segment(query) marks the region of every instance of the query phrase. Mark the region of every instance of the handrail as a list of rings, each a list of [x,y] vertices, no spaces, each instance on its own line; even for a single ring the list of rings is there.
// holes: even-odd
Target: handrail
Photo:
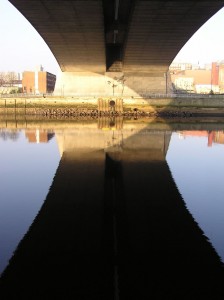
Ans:
[[[122,95],[118,94],[110,95],[104,95],[96,94],[88,95],[90,94],[84,95],[71,94],[63,95],[51,93],[49,94],[25,94],[19,93],[17,94],[0,94],[0,98],[53,98],[98,98],[102,97],[119,98],[124,98],[143,99],[141,98],[147,99],[151,99],[156,98],[154,99],[175,98],[190,98],[188,99],[196,98],[200,98],[205,99],[209,98],[216,99],[222,99],[224,98],[224,94],[187,94],[189,93],[183,94],[179,94],[169,93],[165,94],[161,93],[142,93],[134,96],[132,95]]]

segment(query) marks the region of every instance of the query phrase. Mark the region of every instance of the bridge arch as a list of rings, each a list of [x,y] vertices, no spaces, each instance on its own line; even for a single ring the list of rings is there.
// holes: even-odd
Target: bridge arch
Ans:
[[[117,0],[112,1],[100,0],[69,0],[65,1],[39,0],[28,1],[22,0],[9,0],[13,5],[25,16],[46,42],[58,62],[62,72],[57,80],[56,93],[64,87],[66,93],[71,93],[75,95],[106,95],[111,94],[111,86],[108,85],[108,80],[125,76],[125,86],[124,93],[130,95],[146,93],[165,93],[167,89],[167,69],[179,51],[194,33],[210,18],[223,7],[224,1],[217,0],[211,1],[151,1],[141,0],[137,1],[125,0],[121,1]]]

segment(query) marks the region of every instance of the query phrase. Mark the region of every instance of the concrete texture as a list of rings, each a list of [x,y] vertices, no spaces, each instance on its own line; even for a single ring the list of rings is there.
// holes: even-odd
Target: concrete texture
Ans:
[[[142,94],[155,93],[166,93],[166,89],[171,90],[170,86],[166,87],[166,78],[164,73],[158,73],[154,72],[130,72],[126,73],[122,72],[105,72],[104,74],[100,74],[83,72],[63,72],[59,73],[56,83],[54,94],[56,96],[64,95],[83,96],[104,96],[108,95],[113,96],[113,95],[120,96],[124,95],[129,96],[138,96]],[[117,80],[122,77],[124,75],[124,84]]]
[[[64,1],[60,0],[34,0],[30,1],[20,0],[9,0],[30,22],[43,38],[56,58],[63,73],[57,80],[55,92],[60,93],[63,88],[69,93],[76,95],[92,95],[96,93],[107,94],[107,76],[106,72],[122,72],[126,78],[124,94],[134,96],[138,94],[164,92],[167,87],[166,75],[170,64],[183,46],[198,29],[224,5],[224,1],[217,0],[209,1],[137,1],[125,0],[121,1],[93,0],[81,0],[77,1],[71,0]]]

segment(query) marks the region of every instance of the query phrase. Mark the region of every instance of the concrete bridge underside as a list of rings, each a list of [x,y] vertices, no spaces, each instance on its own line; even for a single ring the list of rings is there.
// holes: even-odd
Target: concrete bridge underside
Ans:
[[[169,66],[182,47],[197,30],[224,5],[224,1],[217,0],[209,1],[178,1],[116,0],[34,0],[30,1],[22,0],[9,0],[13,5],[26,17],[46,42],[57,60],[62,71],[57,80],[55,92],[67,94],[92,95],[103,95],[120,94],[133,95],[147,93],[164,93],[169,91],[169,78],[167,78],[167,71]],[[118,82],[113,78],[122,78]],[[118,85],[113,89],[113,84]]]

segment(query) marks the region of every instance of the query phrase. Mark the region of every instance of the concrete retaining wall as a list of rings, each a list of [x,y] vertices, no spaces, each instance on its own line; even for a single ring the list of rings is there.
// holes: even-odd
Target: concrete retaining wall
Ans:
[[[108,97],[99,98],[95,97],[88,97],[84,98],[80,97],[67,97],[63,98],[59,97],[43,98],[0,98],[0,114],[36,114],[43,110],[52,109],[74,109],[78,111],[94,111],[101,110],[104,106],[102,103],[105,102],[105,106],[107,108],[107,104],[111,101],[116,103],[117,111],[122,111],[122,103],[123,105],[123,110],[128,111],[137,110],[147,112],[165,110],[169,110],[204,111],[202,112],[209,111],[224,112],[224,98],[218,98],[212,96],[205,98],[189,98],[150,98],[136,97],[134,98],[130,97],[126,98]]]

